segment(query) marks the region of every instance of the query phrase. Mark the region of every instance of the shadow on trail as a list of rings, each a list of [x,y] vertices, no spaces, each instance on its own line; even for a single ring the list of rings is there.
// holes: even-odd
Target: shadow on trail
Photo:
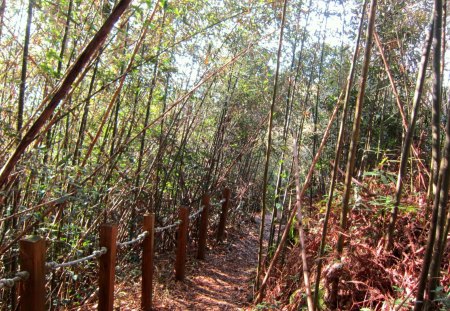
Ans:
[[[255,221],[250,221],[243,223],[236,229],[229,229],[225,242],[218,245],[210,245],[206,260],[198,262],[195,258],[195,250],[191,251],[187,264],[186,279],[182,282],[176,282],[172,275],[167,283],[159,285],[154,300],[155,310],[235,310],[250,307],[252,302],[253,286],[258,254],[258,236],[260,221],[257,215]],[[266,218],[266,232],[270,224],[270,218]]]

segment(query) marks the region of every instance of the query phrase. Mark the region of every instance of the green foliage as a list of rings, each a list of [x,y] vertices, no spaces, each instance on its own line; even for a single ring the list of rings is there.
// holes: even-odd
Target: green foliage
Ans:
[[[296,231],[297,223],[298,223],[296,217],[294,217],[294,218],[291,225],[289,229],[289,233],[288,237],[291,242],[296,245],[299,241],[299,237],[297,233],[296,235]]]
[[[299,298],[296,298],[300,295],[302,295],[302,289],[298,289],[296,290],[290,295],[289,300],[289,304],[291,304],[291,305]]]
[[[252,309],[255,310],[278,310],[279,308],[279,304],[272,304],[267,302],[263,302],[258,304]]]
[[[304,289],[298,289],[291,294],[289,300],[289,304],[293,304],[297,301],[299,296],[301,297],[300,301],[301,301],[300,305],[299,310],[308,310],[308,306],[306,302],[307,297],[305,291],[304,293]],[[322,286],[319,286],[319,297],[318,301],[317,310],[326,310],[326,306],[324,298],[325,296],[325,291]],[[311,284],[311,287],[314,288],[314,284]],[[312,296],[314,297],[314,292],[312,292]]]
[[[437,299],[436,297],[434,301],[434,302],[440,304],[440,310],[444,311],[445,310],[449,310],[450,308],[450,292],[445,292],[445,291],[443,286],[438,286],[435,291]]]
[[[393,197],[389,195],[385,196],[381,195],[377,195],[374,199],[369,202],[369,203],[374,206],[380,207],[380,208],[377,213],[378,214],[387,212],[391,213],[394,207],[394,199]],[[408,214],[413,214],[417,213],[418,207],[413,205],[406,205],[400,204],[398,207],[399,211]]]
[[[133,233],[139,220],[131,211],[140,214],[148,209],[156,211],[157,221],[174,219],[176,207],[185,202],[194,202],[206,190],[214,191],[218,182],[238,189],[239,208],[250,214],[262,197],[260,187],[263,173],[260,165],[265,153],[264,139],[267,127],[267,117],[274,84],[281,2],[255,1],[142,0],[134,2],[107,37],[100,50],[77,78],[70,91],[44,125],[49,129],[37,135],[13,172],[8,189],[1,189],[2,218],[22,211],[16,221],[4,221],[2,244],[7,245],[28,222],[37,221],[32,231],[48,237],[51,260],[62,259],[68,254],[82,255],[95,246],[97,227],[102,221],[118,220],[121,225],[121,233]],[[282,165],[282,190],[291,184],[291,132],[302,131],[300,179],[305,177],[312,154],[312,105],[318,101],[317,136],[319,140],[344,85],[353,47],[356,12],[362,1],[346,1],[344,23],[337,32],[327,32],[324,44],[320,43],[323,12],[326,2],[321,0],[308,9],[306,1],[293,1],[289,4],[281,56],[280,82],[276,100],[269,191],[275,192],[277,168]],[[73,1],[73,12],[68,15],[69,0],[53,1],[37,1],[32,20],[25,98],[24,122],[33,124],[64,75],[99,29],[113,8],[115,1]],[[378,32],[383,42],[402,101],[409,104],[418,61],[424,25],[430,8],[425,3],[408,0],[388,3],[380,7]],[[22,65],[24,26],[28,1],[4,1],[6,5],[1,27],[0,84],[0,169],[14,152],[20,134],[15,127],[18,119],[17,107]],[[395,101],[391,96],[384,70],[377,57],[373,57],[366,97],[368,109],[364,109],[361,135],[364,142],[370,131],[372,148],[379,140],[379,163],[369,157],[367,176],[382,185],[391,186],[397,178],[391,167],[401,145],[401,125]],[[88,293],[73,290],[93,283],[88,276],[67,273],[67,293],[52,293],[49,301],[61,303],[54,308],[77,305]],[[330,173],[329,161],[333,156],[338,127],[335,122],[328,142],[315,169],[322,174],[327,187]],[[369,202],[384,212],[392,210],[393,198],[383,194]],[[149,30],[136,56],[132,53],[145,26]],[[289,241],[298,244],[295,219],[289,230]],[[422,129],[428,128],[428,111],[424,108],[419,117]],[[278,203],[269,195],[270,205],[281,211],[283,190]],[[63,213],[56,218],[57,208],[45,214],[51,203],[63,208]],[[335,4],[332,24],[339,20],[341,5]],[[416,213],[416,206],[400,205],[403,213]],[[429,144],[427,136],[420,144],[424,154],[428,152]],[[355,101],[359,88],[354,87],[350,95],[351,106]],[[144,19],[156,7],[157,11],[149,25]],[[62,43],[68,17],[70,22],[66,42]],[[325,197],[317,205],[319,212],[324,213]],[[124,82],[117,98],[112,101],[123,76]],[[403,41],[401,48],[391,47],[399,38]],[[131,72],[123,73],[133,56]],[[318,58],[323,45],[323,66]],[[286,110],[289,123],[284,132]],[[263,304],[258,308],[271,308],[275,306]],[[449,299],[440,292],[439,299]],[[147,110],[151,114],[146,125]],[[405,18],[397,17],[405,11]],[[61,73],[56,72],[60,62]],[[307,14],[311,22],[305,23]],[[428,84],[423,94],[428,94]],[[75,281],[81,285],[70,286]]]
[[[388,185],[391,183],[395,183],[396,181],[396,174],[392,172],[385,171],[377,169],[376,169],[373,171],[364,172],[364,177],[369,176],[378,178],[380,182],[384,185]],[[383,164],[386,158],[384,158],[382,162]]]

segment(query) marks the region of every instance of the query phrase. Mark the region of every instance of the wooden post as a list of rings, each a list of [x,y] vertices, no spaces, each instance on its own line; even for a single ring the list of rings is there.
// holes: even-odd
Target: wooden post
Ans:
[[[220,220],[218,228],[217,241],[219,242],[223,241],[224,237],[227,216],[230,203],[231,192],[229,188],[224,188],[222,194],[224,201],[222,204],[222,209],[220,217]]]
[[[150,311],[152,307],[153,278],[154,266],[154,235],[155,213],[145,214],[143,224],[143,230],[150,232],[143,241],[142,269],[142,283],[141,304],[142,310],[146,311]]]
[[[203,210],[201,214],[201,218],[200,223],[199,232],[198,251],[197,258],[201,260],[205,259],[206,248],[207,238],[208,222],[209,212],[210,202],[210,198],[208,194],[204,194],[202,198],[202,204]]]
[[[29,278],[21,283],[19,287],[19,293],[21,298],[20,305],[20,311],[45,311],[45,254],[46,251],[45,246],[45,240],[38,236],[31,236],[20,240],[19,244],[20,250],[20,260],[21,270],[29,272]]]
[[[189,225],[189,208],[185,206],[181,206],[179,209],[179,219],[181,222],[179,226],[177,244],[176,258],[175,269],[175,274],[176,280],[180,280],[180,281],[184,280],[185,276],[186,252],[187,252],[188,229]]]
[[[117,243],[117,237],[118,229],[116,224],[105,224],[100,226],[100,240],[99,247],[107,247],[107,252],[99,258],[99,296],[98,311],[112,311],[114,304],[114,293],[115,271]]]

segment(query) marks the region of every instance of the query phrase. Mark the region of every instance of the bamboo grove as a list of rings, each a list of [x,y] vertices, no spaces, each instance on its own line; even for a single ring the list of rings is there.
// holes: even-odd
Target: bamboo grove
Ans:
[[[26,235],[37,234],[46,237],[52,261],[89,253],[96,248],[96,233],[101,222],[119,223],[119,237],[136,238],[143,212],[155,212],[156,225],[162,226],[176,218],[178,206],[199,204],[203,194],[225,187],[233,189],[231,217],[237,222],[250,219],[254,213],[261,213],[259,255],[254,281],[254,304],[297,304],[310,311],[322,308],[364,310],[443,309],[449,304],[448,239],[450,216],[447,206],[449,181],[450,133],[448,93],[446,1],[328,0],[239,1],[63,0],[0,0],[0,274],[11,275],[18,271],[17,242]],[[54,272],[47,281],[49,309],[57,310],[82,304],[95,294],[91,265],[83,273],[74,269]],[[386,259],[383,264],[393,275],[386,284],[362,290],[349,287],[348,291],[365,293],[365,298],[353,295],[350,305],[342,285],[351,282],[345,274],[358,247],[364,246]],[[289,261],[296,261],[294,287],[275,297],[272,293]],[[2,309],[14,309],[19,305],[15,287],[0,291]],[[157,241],[160,250],[169,249],[175,242],[169,233]],[[263,238],[265,225],[270,227],[268,239]],[[136,260],[132,255],[119,259],[124,262]],[[411,257],[414,264],[404,264]]]

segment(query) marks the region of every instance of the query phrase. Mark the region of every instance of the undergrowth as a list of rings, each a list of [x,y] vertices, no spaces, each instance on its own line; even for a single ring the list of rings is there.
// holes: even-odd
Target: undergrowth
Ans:
[[[423,258],[428,231],[425,208],[419,205],[420,196],[409,195],[405,199],[397,222],[394,248],[391,253],[384,250],[384,237],[390,212],[390,199],[385,197],[364,196],[357,208],[353,208],[350,216],[350,227],[343,256],[341,262],[342,266],[339,272],[339,286],[338,301],[340,310],[408,310],[412,308]],[[283,310],[306,310],[306,300],[303,282],[300,248],[295,239],[291,239],[290,244],[276,272],[270,280],[266,297],[266,305],[275,306],[284,305]],[[339,203],[332,209],[327,239],[327,243],[319,295],[319,303],[322,310],[326,310],[325,302],[326,298],[325,279],[330,268],[337,260],[333,250],[338,238]],[[306,230],[306,246],[308,257],[308,267],[310,267],[311,280],[315,279],[317,263],[316,259],[320,243],[320,235],[323,222],[323,213],[311,215]],[[438,289],[438,297],[434,302],[437,310],[450,310],[450,255],[448,246],[442,262],[441,285]],[[265,309],[280,309],[278,306]],[[323,202],[316,202],[319,207]]]

